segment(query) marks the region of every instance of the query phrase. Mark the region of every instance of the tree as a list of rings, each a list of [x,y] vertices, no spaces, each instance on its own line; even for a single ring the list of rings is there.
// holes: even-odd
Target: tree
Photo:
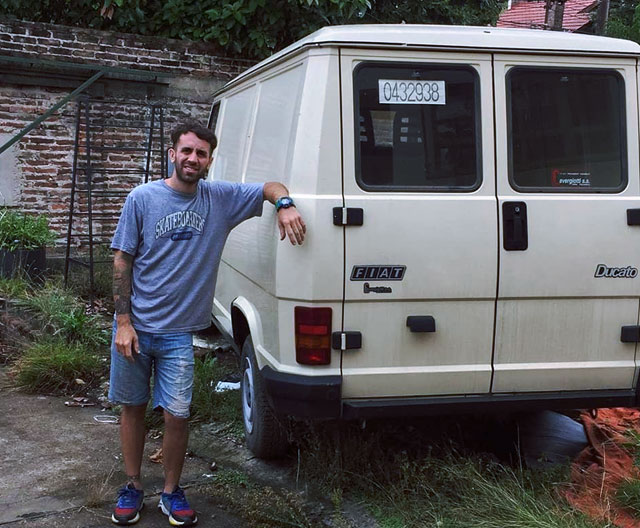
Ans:
[[[473,25],[494,24],[505,2],[501,0],[242,0],[45,0],[38,2],[27,0],[0,0],[0,13],[21,18],[27,16],[30,20],[101,29],[109,29],[146,35],[152,35],[211,42],[219,46],[222,53],[250,58],[262,58],[319,28],[328,25],[362,23],[425,23]]]
[[[640,42],[640,4],[638,1],[618,0],[611,0],[610,5],[608,23],[607,21],[606,34],[609,36],[628,39]]]

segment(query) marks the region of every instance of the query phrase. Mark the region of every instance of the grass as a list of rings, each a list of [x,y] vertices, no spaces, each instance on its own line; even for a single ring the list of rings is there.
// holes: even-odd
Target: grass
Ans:
[[[22,297],[28,290],[30,286],[26,280],[21,278],[8,278],[0,277],[0,297],[11,299]]]
[[[640,480],[634,479],[622,481],[616,492],[616,500],[621,506],[625,508],[636,517],[640,517]]]
[[[5,342],[5,347],[13,347],[25,351],[18,354],[11,354],[17,383],[27,391],[38,392],[59,393],[78,390],[75,380],[79,378],[87,383],[86,389],[91,388],[91,383],[106,373],[105,357],[109,340],[108,323],[104,318],[87,313],[83,302],[69,290],[62,287],[59,280],[50,280],[40,287],[21,279],[1,279],[0,284],[0,294],[6,296],[18,310],[11,315],[12,327],[20,326],[29,329],[24,343]],[[6,333],[5,339],[17,340],[20,336]]]
[[[78,388],[75,379],[81,379],[88,385],[98,381],[106,372],[106,362],[99,356],[91,351],[83,344],[70,344],[58,338],[51,338],[47,340],[35,343],[26,350],[22,357],[18,359],[15,365],[16,379],[18,385],[29,392],[52,393],[63,393],[76,392]]]
[[[17,304],[24,309],[29,311],[42,320],[45,331],[49,334],[59,336],[70,343],[81,343],[93,348],[105,347],[109,342],[109,335],[106,322],[100,317],[86,313],[84,304],[69,290],[64,288],[55,282],[48,282],[40,289],[30,289],[17,299]]]
[[[115,494],[115,488],[111,483],[115,470],[112,469],[101,478],[92,479],[85,487],[86,493],[85,506],[89,508],[97,508],[108,502],[112,501]]]
[[[236,367],[224,363],[213,357],[206,357],[202,360],[196,358],[195,363],[194,383],[191,410],[192,422],[214,421],[228,423],[230,431],[240,437],[243,433],[243,427],[241,415],[241,396],[240,391],[235,390],[218,393],[214,390],[216,383],[237,371]]]
[[[627,480],[622,481],[617,489],[615,498],[618,503],[629,511],[635,517],[640,518],[640,480],[636,478],[632,478]],[[640,469],[640,433],[635,430],[631,429],[626,432],[626,441],[623,445],[633,457],[634,465],[636,469]]]
[[[632,454],[634,461],[635,466],[640,469],[640,432],[631,429],[626,432],[626,441],[623,446]]]
[[[334,497],[348,496],[364,503],[382,528],[410,528],[429,527],[452,528],[590,528],[598,526],[568,505],[557,490],[568,480],[567,470],[533,471],[499,462],[494,456],[465,450],[450,442],[436,448],[416,427],[406,427],[396,422],[374,430],[362,430],[353,424],[328,424],[315,427],[301,435],[300,430],[294,431],[299,447],[301,474],[319,483]]]
[[[208,489],[213,496],[245,519],[247,528],[316,528],[324,525],[316,521],[306,512],[307,506],[301,495],[287,490],[279,490],[253,482],[247,475],[240,471],[229,469],[221,469],[215,475],[215,481]]]

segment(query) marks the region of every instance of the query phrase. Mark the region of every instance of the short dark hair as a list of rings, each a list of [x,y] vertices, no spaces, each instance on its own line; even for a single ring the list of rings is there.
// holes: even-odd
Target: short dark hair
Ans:
[[[210,155],[217,146],[217,139],[213,131],[203,126],[198,121],[185,121],[177,124],[171,134],[171,138],[174,149],[175,148],[181,136],[190,132],[195,134],[199,138],[209,143],[211,147]]]

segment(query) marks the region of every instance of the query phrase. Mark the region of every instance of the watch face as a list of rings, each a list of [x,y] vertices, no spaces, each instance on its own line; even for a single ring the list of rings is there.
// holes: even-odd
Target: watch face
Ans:
[[[287,197],[283,197],[278,200],[276,204],[278,210],[282,208],[288,208],[292,206],[293,205],[293,201],[291,198]]]

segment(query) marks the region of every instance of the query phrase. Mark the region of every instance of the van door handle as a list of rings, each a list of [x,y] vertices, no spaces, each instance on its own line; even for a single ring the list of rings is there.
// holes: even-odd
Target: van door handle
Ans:
[[[627,223],[629,226],[633,226],[640,225],[640,209],[627,209]]]
[[[503,246],[506,251],[522,251],[528,249],[528,235],[527,212],[526,203],[522,202],[504,202],[502,205],[503,221]]]
[[[408,316],[406,322],[406,326],[409,327],[410,331],[415,333],[418,332],[436,332],[435,321],[434,316]]]

